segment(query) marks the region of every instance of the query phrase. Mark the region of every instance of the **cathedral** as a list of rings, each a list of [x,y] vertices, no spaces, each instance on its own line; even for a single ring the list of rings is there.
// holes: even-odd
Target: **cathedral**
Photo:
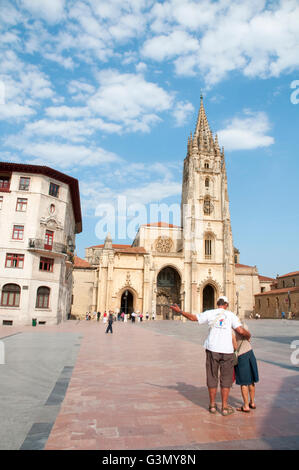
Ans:
[[[140,225],[132,245],[113,244],[109,233],[103,244],[86,248],[85,259],[75,258],[73,277],[73,296],[72,315],[81,318],[88,312],[112,310],[116,313],[123,312],[130,314],[134,311],[156,315],[156,319],[167,320],[182,319],[171,311],[168,305],[176,303],[187,312],[198,313],[215,307],[217,299],[221,294],[228,297],[231,309],[242,318],[253,314],[254,306],[254,295],[262,291],[269,290],[272,279],[259,275],[256,267],[239,264],[239,251],[234,248],[229,207],[228,186],[225,162],[224,150],[219,147],[217,135],[213,137],[207,118],[202,97],[194,134],[188,138],[187,149],[182,176],[181,219],[180,226],[161,221]]]

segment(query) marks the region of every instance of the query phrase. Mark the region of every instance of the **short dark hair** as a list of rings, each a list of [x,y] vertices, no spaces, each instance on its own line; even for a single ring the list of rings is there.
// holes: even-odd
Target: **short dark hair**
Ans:
[[[217,306],[219,306],[228,305],[227,301],[226,303],[221,297],[217,302]]]

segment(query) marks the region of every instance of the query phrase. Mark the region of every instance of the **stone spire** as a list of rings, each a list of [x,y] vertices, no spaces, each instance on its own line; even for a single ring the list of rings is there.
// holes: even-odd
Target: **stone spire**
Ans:
[[[104,249],[112,249],[112,239],[110,233],[108,233],[105,240],[104,245]]]
[[[210,147],[211,143],[211,140],[213,140],[212,134],[206,115],[203,102],[203,97],[201,94],[200,101],[200,107],[195,131],[194,136],[198,141],[198,144],[199,148],[203,148],[205,146]]]

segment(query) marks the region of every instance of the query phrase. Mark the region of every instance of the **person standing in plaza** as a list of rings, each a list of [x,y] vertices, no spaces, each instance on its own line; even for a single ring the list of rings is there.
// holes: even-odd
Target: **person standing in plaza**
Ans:
[[[101,313],[99,310],[97,313],[97,321],[99,322],[100,321]]]
[[[114,317],[112,312],[109,312],[108,323],[108,325],[106,330],[106,334],[110,331],[111,335],[113,333],[112,326],[112,325],[114,321]]]
[[[136,313],[133,311],[131,315],[131,317],[132,323],[136,323],[135,322]]]
[[[209,323],[209,334],[205,341],[204,346],[206,350],[206,368],[207,384],[210,402],[209,407],[209,412],[213,414],[217,413],[216,397],[218,385],[218,374],[220,368],[220,382],[222,406],[221,413],[224,417],[233,413],[234,409],[228,405],[228,399],[230,390],[233,382],[234,362],[234,351],[232,339],[232,328],[247,339],[250,339],[250,333],[242,327],[241,323],[237,316],[232,312],[228,310],[229,302],[227,297],[223,296],[218,299],[216,309],[208,310],[200,314],[193,314],[182,311],[178,305],[172,305],[171,309],[177,313],[181,314],[191,321],[197,322],[201,324]]]
[[[242,398],[244,403],[237,411],[249,413],[251,409],[256,409],[255,400],[255,385],[259,380],[258,368],[256,359],[250,341],[242,336],[236,329],[233,333],[233,342],[234,348],[238,353],[238,362],[234,369],[236,384],[240,385]],[[242,327],[248,331],[247,325],[243,323]]]

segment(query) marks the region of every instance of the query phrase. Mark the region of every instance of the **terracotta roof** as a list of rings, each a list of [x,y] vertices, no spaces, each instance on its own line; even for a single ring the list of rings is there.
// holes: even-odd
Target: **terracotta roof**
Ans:
[[[146,253],[146,251],[144,247],[134,247],[130,245],[116,244],[112,244],[112,248],[117,252],[134,253],[132,254],[141,253]],[[97,245],[89,247],[90,248],[103,248],[104,246],[104,244],[100,244],[102,245]]]
[[[156,227],[160,227],[177,228],[182,228],[179,226],[175,226],[177,225],[170,224],[163,222],[154,222],[156,223],[143,224],[143,226],[147,226],[149,227],[151,226]]]
[[[87,261],[76,256],[74,256],[74,268],[91,268],[91,265]]]
[[[270,281],[273,282],[274,280],[274,278],[267,277],[265,276],[260,275],[258,276],[260,281],[264,281],[266,282]]]
[[[299,275],[299,271],[295,271],[297,272],[291,272],[287,274],[280,276],[277,277],[277,279],[283,278],[285,277]]]
[[[240,268],[255,268],[255,266],[252,266],[240,264],[236,263],[235,266],[235,267]]]
[[[272,289],[272,290],[257,294],[254,295],[256,296],[263,295],[261,296],[269,295],[267,296],[272,295],[283,294],[283,293],[287,294],[289,292],[299,292],[299,287],[291,287],[287,288],[277,289]]]
[[[78,180],[65,174],[46,166],[26,164],[19,163],[5,162],[0,162],[0,168],[1,172],[8,172],[6,173],[17,172],[24,173],[41,174],[45,175],[69,185],[71,197],[74,215],[76,226],[76,233],[82,232],[82,219],[79,186]]]

